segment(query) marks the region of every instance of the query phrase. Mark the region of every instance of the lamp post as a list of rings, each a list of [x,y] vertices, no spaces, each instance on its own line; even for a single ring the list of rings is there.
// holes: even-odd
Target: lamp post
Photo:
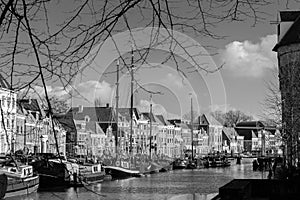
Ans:
[[[151,153],[152,143],[152,94],[150,94],[150,112],[149,116],[150,122],[150,135],[149,148],[150,160],[152,157]]]

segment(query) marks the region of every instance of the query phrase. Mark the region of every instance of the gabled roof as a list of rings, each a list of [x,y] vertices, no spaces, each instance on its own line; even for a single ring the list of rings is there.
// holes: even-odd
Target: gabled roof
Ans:
[[[258,133],[253,131],[252,129],[252,138],[257,138],[258,137]]]
[[[174,125],[181,123],[181,119],[170,119],[166,121],[170,122],[173,126]]]
[[[156,121],[160,123],[162,125],[167,125],[165,120],[163,116],[164,115],[155,115],[155,117]]]
[[[87,115],[90,119],[90,121],[104,122],[108,123],[113,122],[115,122],[115,116],[114,118],[115,113],[112,107],[83,107],[82,112],[79,111],[79,107],[74,107],[68,112],[71,112],[73,114],[73,118],[76,120],[85,120],[85,118]]]
[[[16,104],[17,112],[17,113],[21,115],[25,115],[27,112],[26,111],[21,105],[19,101],[18,100]]]
[[[194,124],[201,125],[199,126],[206,125],[213,125],[222,126],[222,124],[214,118],[211,114],[207,113],[206,113],[204,114],[203,114],[197,117],[195,121],[194,120]]]
[[[112,127],[112,131],[113,135],[116,135],[117,125],[114,121],[114,123],[101,123],[97,122],[100,127],[103,131],[105,134],[107,131],[107,130],[109,127],[110,125]]]
[[[233,138],[236,136],[238,136],[238,135],[235,129],[231,127],[223,127],[222,131],[227,138],[231,140]]]
[[[11,87],[7,80],[1,75],[1,72],[0,74],[0,88],[9,89],[11,89]]]
[[[300,29],[300,15],[299,11],[281,11],[280,14],[282,18],[280,19],[283,21],[294,21],[294,22],[284,35],[281,38],[281,39],[275,46],[272,50],[277,52],[277,51],[279,47],[289,45],[289,44],[300,43],[300,39],[299,35]]]
[[[105,134],[102,129],[97,122],[93,121],[90,121],[86,123],[86,131],[90,131],[95,134]]]
[[[156,122],[155,119],[155,118],[153,114],[152,112],[151,114],[147,112],[144,112],[140,114],[143,115],[145,119],[150,120],[150,118],[152,122]]]
[[[241,122],[237,123],[235,128],[238,129],[253,129],[251,130],[261,129],[265,127],[265,125],[260,121],[244,121],[246,122]]]
[[[45,114],[43,109],[41,108],[40,104],[37,99],[19,99],[18,101],[17,99],[17,104],[18,104],[24,109],[29,112],[33,113],[33,114],[38,112],[39,113],[40,113],[39,117],[46,116],[43,114]]]
[[[72,113],[69,113],[65,114],[55,114],[54,113],[53,118],[58,120],[58,121],[67,132],[72,132],[76,133],[77,132],[75,123],[74,122],[73,118]]]
[[[300,15],[300,11],[293,11],[290,10],[286,11],[280,11],[280,21],[284,22],[287,21],[295,21],[298,17]]]
[[[237,134],[240,136],[244,136],[244,140],[252,140],[253,136],[258,137],[255,135],[253,135],[254,131],[250,129],[236,129]]]

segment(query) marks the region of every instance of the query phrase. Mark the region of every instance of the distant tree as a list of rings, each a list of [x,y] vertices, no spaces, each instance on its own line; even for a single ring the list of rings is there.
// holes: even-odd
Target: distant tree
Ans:
[[[53,114],[54,113],[63,113],[67,112],[70,108],[71,107],[70,103],[68,99],[64,99],[57,97],[59,96],[54,95],[52,97],[51,95],[49,99],[51,104]],[[45,99],[42,99],[42,108],[46,110],[48,110],[48,105]]]
[[[224,126],[232,127],[238,123],[244,121],[254,120],[253,119],[253,117],[245,114],[245,113],[242,112],[238,110],[231,110],[226,113],[225,114],[224,119],[225,117],[225,121]]]
[[[218,110],[211,112],[211,115],[218,121],[223,125],[225,124],[225,113],[219,110]]]
[[[228,127],[232,127],[238,123],[244,121],[254,120],[253,119],[253,117],[242,112],[243,111],[237,110],[231,110],[225,113],[221,111],[218,110],[211,113],[221,124]]]
[[[277,76],[278,72],[274,70],[273,74],[274,76],[274,80],[266,83],[266,87],[267,91],[266,95],[262,103],[261,102],[263,114],[260,117],[267,123],[272,125],[276,125],[281,126],[282,122],[282,106],[281,93],[279,87],[279,82]]]

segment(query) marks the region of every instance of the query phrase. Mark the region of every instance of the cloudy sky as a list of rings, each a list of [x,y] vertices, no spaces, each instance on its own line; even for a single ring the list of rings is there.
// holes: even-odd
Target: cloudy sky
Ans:
[[[285,9],[285,4],[278,3],[265,8],[268,14],[264,20],[253,26],[253,20],[239,21],[220,24],[215,31],[220,35],[227,36],[223,39],[216,40],[204,38],[193,38],[190,36],[183,36],[178,32],[179,38],[183,37],[185,42],[196,43],[200,46],[190,52],[206,52],[201,46],[210,45],[215,47],[218,54],[214,56],[200,56],[197,58],[199,63],[215,68],[224,64],[220,70],[212,74],[208,74],[202,71],[198,71],[194,73],[186,73],[186,77],[177,71],[172,63],[168,63],[161,64],[161,56],[166,50],[163,45],[157,47],[154,51],[150,53],[148,63],[137,67],[135,74],[135,79],[139,85],[135,84],[134,105],[145,111],[149,110],[150,94],[141,88],[140,85],[145,89],[161,93],[152,96],[152,102],[156,113],[164,114],[170,117],[183,115],[190,110],[191,97],[193,100],[193,108],[199,112],[204,112],[217,109],[221,110],[238,109],[248,114],[256,116],[261,115],[262,102],[267,92],[266,85],[267,81],[276,81],[275,75],[277,68],[277,54],[271,51],[277,41],[277,27],[270,22],[276,20],[279,10]],[[73,92],[73,97],[72,106],[76,106],[80,104],[92,106],[94,103],[94,99],[99,99],[102,105],[109,103],[115,105],[115,88],[116,74],[107,73],[115,70],[117,64],[115,61],[118,56],[117,52],[113,49],[112,41],[106,41],[101,49],[100,55],[96,58],[91,67],[84,70],[84,76],[76,77],[73,87],[77,90]],[[120,107],[129,107],[130,91],[130,77],[127,71],[124,69],[120,75]],[[114,38],[120,48],[123,55],[130,55],[131,48],[128,44],[128,33],[114,34]],[[134,47],[143,46],[148,37],[144,30],[134,30],[135,37],[139,44]],[[182,52],[177,52],[187,70],[193,63],[184,63],[185,58]],[[53,87],[52,91],[57,91]]]

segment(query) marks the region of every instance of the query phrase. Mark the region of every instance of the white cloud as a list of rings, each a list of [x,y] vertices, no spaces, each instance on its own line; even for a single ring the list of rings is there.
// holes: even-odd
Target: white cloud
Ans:
[[[78,104],[88,106],[94,105],[95,99],[100,99],[101,106],[105,106],[106,103],[110,103],[112,95],[113,89],[111,85],[105,81],[100,82],[91,80],[91,81],[84,82],[80,83],[76,86],[71,87],[71,86],[65,88],[58,86],[46,86],[47,92],[49,97],[54,96],[58,97],[59,99],[66,100],[72,100],[74,104],[73,106]],[[45,93],[43,87],[39,86],[35,86],[27,92],[27,90],[21,90],[18,97],[23,98],[25,94],[27,98],[29,97],[37,99],[44,99]]]
[[[209,108],[208,112],[220,111],[226,113],[224,112],[228,112],[230,110],[237,110],[237,109],[233,107],[229,104],[217,105],[219,104],[213,104],[215,105],[210,105]]]
[[[43,87],[41,86],[33,86],[35,87],[28,89],[30,90],[25,89],[21,90],[19,94],[19,98],[29,97],[37,99],[43,99],[45,95],[45,91]],[[59,99],[66,99],[71,96],[69,95],[70,89],[70,87],[65,88],[58,86],[46,86],[48,97],[55,96],[59,97]]]
[[[234,75],[243,76],[258,77],[262,76],[265,70],[275,68],[277,65],[277,60],[276,53],[271,51],[275,45],[277,41],[277,35],[268,35],[265,37],[261,38],[259,43],[253,43],[247,40],[242,42],[238,41],[235,41],[226,45],[225,49],[221,51],[221,56],[224,63],[225,61],[225,67],[234,73]]]
[[[152,111],[154,115],[162,115],[167,119],[181,118],[177,115],[172,113],[170,113],[165,109],[163,105],[152,102]],[[136,107],[138,108],[140,112],[150,112],[150,102],[146,100],[140,100],[139,105]]]
[[[113,89],[110,84],[105,81],[100,82],[98,81],[91,80],[86,82],[80,83],[76,86],[76,93],[75,91],[77,97],[81,98],[83,97],[86,101],[87,99],[90,103],[94,103],[95,98],[96,99],[100,99],[101,105],[105,105],[106,103],[110,103],[112,93]]]

